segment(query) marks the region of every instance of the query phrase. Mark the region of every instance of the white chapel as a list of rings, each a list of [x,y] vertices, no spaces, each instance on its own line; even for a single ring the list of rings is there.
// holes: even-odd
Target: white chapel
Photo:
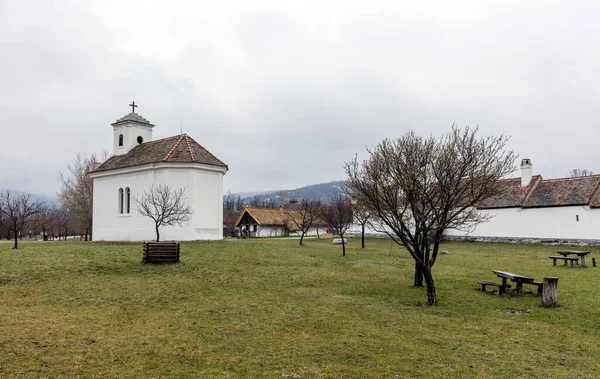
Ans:
[[[93,179],[93,220],[92,235],[95,240],[117,241],[150,240],[155,238],[154,223],[149,217],[139,216],[131,199],[150,187],[165,184],[174,189],[184,188],[186,197],[186,202],[194,211],[190,222],[183,226],[169,226],[160,228],[161,240],[218,240],[223,238],[223,214],[222,209],[223,187],[223,177],[228,170],[228,166],[186,134],[179,135],[152,141],[153,124],[135,112],[136,104],[132,102],[132,112],[113,123],[113,155],[89,174]]]

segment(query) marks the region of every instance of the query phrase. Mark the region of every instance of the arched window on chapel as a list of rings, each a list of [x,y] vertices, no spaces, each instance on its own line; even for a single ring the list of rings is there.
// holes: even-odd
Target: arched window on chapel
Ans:
[[[123,134],[120,134],[119,137],[118,145],[119,147],[123,146]]]
[[[130,214],[130,206],[131,198],[130,189],[128,186],[125,191],[126,203],[126,213],[129,214]]]
[[[120,188],[118,192],[118,212],[119,214],[123,214],[124,208],[124,193],[123,188]]]

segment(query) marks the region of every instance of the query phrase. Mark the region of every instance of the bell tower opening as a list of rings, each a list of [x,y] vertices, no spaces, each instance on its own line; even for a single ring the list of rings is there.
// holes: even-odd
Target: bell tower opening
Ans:
[[[120,155],[127,154],[130,150],[143,143],[152,141],[152,130],[154,125],[135,111],[138,105],[133,102],[128,105],[132,108],[131,112],[118,120],[112,124],[114,133],[114,155]]]

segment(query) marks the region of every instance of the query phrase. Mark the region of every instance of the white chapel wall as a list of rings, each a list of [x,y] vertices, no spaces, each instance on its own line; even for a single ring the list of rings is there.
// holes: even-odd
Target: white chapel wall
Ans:
[[[222,174],[189,168],[162,168],[95,178],[94,183],[94,202],[93,239],[98,240],[152,240],[156,238],[153,221],[148,217],[139,216],[132,202],[129,214],[119,214],[118,203],[118,194],[119,188],[130,188],[132,197],[140,194],[152,185],[168,184],[172,189],[186,188],[186,202],[195,210],[191,220],[186,226],[160,227],[160,240],[218,240],[223,238],[222,231]]]

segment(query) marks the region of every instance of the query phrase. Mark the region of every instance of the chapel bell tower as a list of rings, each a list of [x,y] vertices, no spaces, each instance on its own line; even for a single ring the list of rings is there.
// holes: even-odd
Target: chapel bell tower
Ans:
[[[136,146],[142,143],[152,141],[152,129],[154,125],[144,118],[136,113],[135,108],[139,106],[133,102],[128,106],[132,106],[132,112],[116,121],[116,122],[112,124],[114,132],[113,141],[114,148],[113,153],[115,155],[122,155],[127,153]]]

